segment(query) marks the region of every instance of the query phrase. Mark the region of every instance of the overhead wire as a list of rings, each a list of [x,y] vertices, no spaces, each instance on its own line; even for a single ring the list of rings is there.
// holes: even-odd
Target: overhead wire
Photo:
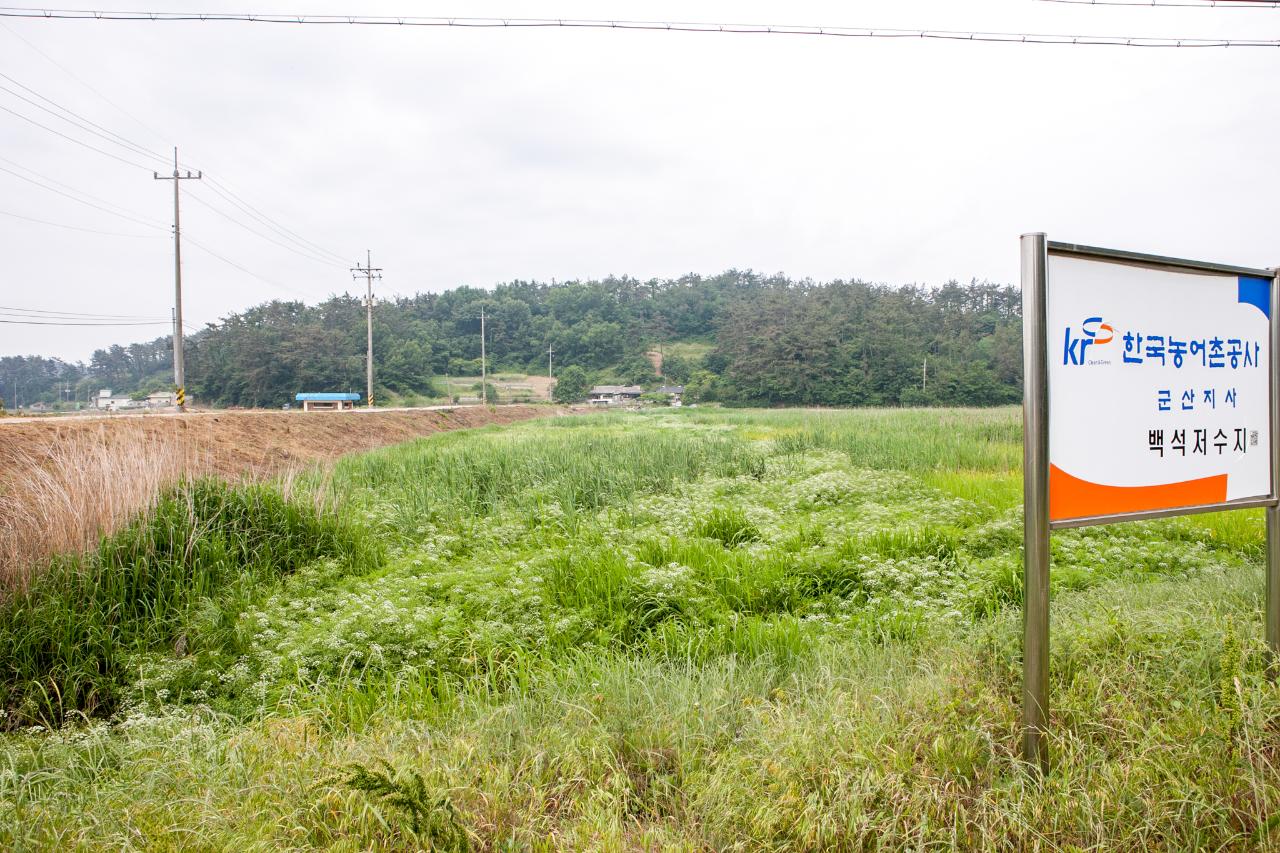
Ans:
[[[339,263],[319,256],[313,252],[308,253],[273,238],[256,230],[250,226],[226,213],[202,198],[194,192],[188,191],[187,198],[193,200],[222,217],[260,238],[314,262],[329,266],[343,266]]]
[[[322,248],[281,225],[242,199],[223,183],[210,190],[236,208],[268,226],[298,248],[261,233],[194,194],[188,193],[189,197],[259,237],[308,259],[331,266],[346,266],[338,255]],[[36,309],[0,308],[0,324],[11,325],[79,327],[125,327],[172,324],[172,319],[92,314],[84,312],[54,312]],[[7,75],[0,72],[1,77],[68,115],[61,115],[2,85],[0,90],[101,139],[125,149],[132,154],[147,156],[168,164],[163,156],[84,117]],[[0,170],[31,184],[97,210],[152,228],[169,231],[169,226],[126,212],[118,206],[1,156],[1,160],[35,176],[38,180],[0,165]],[[185,234],[189,244],[240,271],[272,286],[306,297],[307,293],[260,275]],[[0,104],[0,109],[49,132],[103,155],[148,171],[154,170],[69,136]],[[151,235],[129,235],[80,227],[1,210],[0,215],[40,224],[84,232],[115,236],[143,237]],[[194,333],[202,330],[184,322],[183,326]]]
[[[285,14],[131,11],[106,11],[20,7],[0,7],[0,17],[60,20],[87,20],[163,23],[191,22],[210,23],[233,22],[265,24],[340,26],[494,29],[596,29],[778,36],[782,35],[863,39],[913,39],[1003,43],[1133,47],[1280,47],[1280,39],[1174,37],[980,31],[773,24],[721,23],[689,21],[522,18],[508,18]]]
[[[1280,3],[1275,0],[1202,0],[1198,2],[1176,2],[1176,0],[1124,0],[1037,0],[1043,2],[1073,5],[1084,5],[1118,7],[1195,8],[1218,9],[1268,9],[1280,7]]]
[[[270,217],[246,201],[225,184],[214,176],[206,175],[205,177],[208,182],[207,188],[244,212],[261,222],[286,239],[298,243],[303,247],[332,258],[345,266],[346,261],[343,257],[303,237]]]
[[[220,185],[209,189],[233,206],[265,224],[294,246],[289,245],[259,232],[196,195],[187,194],[193,199],[223,217],[265,240],[316,262],[341,267],[347,266],[340,256],[306,240],[273,220],[239,197],[221,182],[216,182]],[[167,164],[166,157],[101,126],[5,74],[0,73],[0,78],[6,79],[49,104],[92,127],[86,127],[27,98],[0,84],[0,89],[46,112],[98,137],[128,150],[132,153],[145,155]],[[122,159],[33,121],[38,126],[104,154]],[[26,120],[32,121],[18,113],[13,113]],[[47,222],[43,224],[59,225]]]
[[[4,22],[0,20],[0,26],[12,36],[24,44],[31,50],[120,113],[153,136],[157,138],[164,138],[165,136],[139,119],[68,68],[63,65]]]
[[[9,211],[0,210],[0,215],[39,224],[92,234],[118,237],[155,239],[160,235],[144,234],[133,234],[105,231],[66,224],[23,215]]]
[[[151,166],[140,164],[94,146],[59,131],[7,107],[0,105],[0,110],[9,113],[22,120],[73,143],[131,166],[147,171],[154,171]]]
[[[46,316],[52,318],[72,318],[110,320],[162,320],[166,318],[153,315],[121,314],[112,314],[88,312],[79,312],[44,309],[32,309],[9,306],[0,306],[0,313],[39,316]]]
[[[199,242],[184,232],[184,241],[230,266],[252,277],[271,285],[307,298],[309,294],[285,284],[263,276],[227,258]]]
[[[108,322],[77,322],[59,321],[25,320],[0,318],[0,324],[15,325],[58,326],[91,327],[113,327],[136,326],[171,325],[172,321],[168,320],[154,321],[123,322],[116,321]]]
[[[42,183],[3,166],[0,166],[0,172],[5,172],[34,185],[77,202],[109,214],[147,227],[168,230],[168,226],[157,224],[153,221],[148,221],[140,217],[110,209],[104,205],[83,199],[64,191]],[[95,198],[79,191],[75,191],[90,198]]]
[[[35,91],[9,76],[0,72],[0,78],[7,80],[73,117],[69,117],[53,110],[1,84],[0,90],[9,94],[79,129],[124,149],[135,155],[140,154],[167,164],[167,158],[114,133],[60,105]]]

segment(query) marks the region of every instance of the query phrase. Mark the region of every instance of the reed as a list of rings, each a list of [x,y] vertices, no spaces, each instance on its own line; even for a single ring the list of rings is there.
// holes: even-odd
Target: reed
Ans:
[[[93,550],[104,535],[108,535],[153,506],[163,490],[184,478],[199,476],[210,469],[205,451],[179,434],[152,435],[114,423],[93,432],[78,432],[55,443],[47,455],[39,458],[20,452],[0,483],[0,598],[29,584],[34,569],[54,554],[80,553]]]

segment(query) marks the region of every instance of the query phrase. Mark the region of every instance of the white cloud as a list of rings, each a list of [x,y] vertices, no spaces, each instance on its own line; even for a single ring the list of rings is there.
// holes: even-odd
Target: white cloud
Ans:
[[[352,260],[325,266],[272,246],[193,203],[184,206],[184,231],[238,263],[292,289],[277,290],[192,248],[184,251],[187,318],[197,324],[272,297],[318,299],[353,287],[346,268],[371,248],[389,294],[504,281],[630,274],[643,278],[744,267],[823,279],[844,275],[900,284],[975,277],[1016,283],[1018,233],[1045,229],[1055,238],[1252,265],[1280,264],[1271,240],[1280,174],[1275,155],[1274,51],[1101,48],[564,30],[493,31],[226,24],[126,24],[10,20],[0,32],[0,70],[110,129],[161,151],[180,143],[184,160],[209,171],[284,225]],[[689,19],[1147,35],[1280,37],[1274,11],[1081,7],[1025,2],[922,2],[624,3],[414,4],[411,13]],[[0,306],[167,315],[173,298],[169,240],[102,237],[7,219],[0,223]],[[169,185],[0,114],[1,155],[162,222],[171,217]],[[86,357],[97,346],[154,336],[151,330],[2,326],[0,352]],[[139,229],[0,173],[0,209],[110,232]],[[139,118],[142,127],[31,51],[16,32]],[[305,11],[407,12],[406,3],[335,3]],[[221,206],[216,196],[194,182],[184,187]],[[201,8],[243,11],[243,4],[207,2]]]

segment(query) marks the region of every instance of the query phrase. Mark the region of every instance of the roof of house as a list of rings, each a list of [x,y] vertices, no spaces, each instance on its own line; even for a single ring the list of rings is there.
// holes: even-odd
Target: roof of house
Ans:
[[[684,387],[680,385],[674,386],[663,386],[658,389],[658,393],[671,394],[682,394],[684,391]]]
[[[638,396],[643,394],[643,387],[636,385],[629,386],[613,385],[599,385],[592,388],[590,393],[594,395],[631,395]]]
[[[361,399],[361,395],[357,393],[315,392],[296,393],[295,400],[299,402],[309,401],[318,402],[323,401],[327,402],[342,401],[357,401]]]

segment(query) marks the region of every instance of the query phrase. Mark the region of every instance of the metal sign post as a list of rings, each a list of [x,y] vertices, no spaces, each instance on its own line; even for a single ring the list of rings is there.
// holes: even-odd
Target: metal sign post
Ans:
[[[1266,566],[1266,597],[1265,638],[1271,654],[1270,674],[1275,677],[1280,659],[1280,502],[1273,501],[1265,510]],[[1270,293],[1270,331],[1271,339],[1270,378],[1271,474],[1273,494],[1280,492],[1280,268],[1273,269]]]
[[[1024,540],[1023,757],[1043,774],[1048,768],[1050,534],[1051,530],[1222,510],[1264,507],[1266,514],[1266,636],[1275,672],[1280,661],[1280,504],[1280,272],[1185,260],[1048,241],[1042,232],[1021,236],[1024,343]]]
[[[1047,772],[1048,756],[1045,739],[1048,717],[1050,534],[1048,504],[1048,457],[1049,453],[1046,301],[1047,293],[1047,267],[1046,236],[1041,233],[1022,236],[1021,261],[1023,288],[1024,342],[1024,600],[1023,753],[1025,760]]]

